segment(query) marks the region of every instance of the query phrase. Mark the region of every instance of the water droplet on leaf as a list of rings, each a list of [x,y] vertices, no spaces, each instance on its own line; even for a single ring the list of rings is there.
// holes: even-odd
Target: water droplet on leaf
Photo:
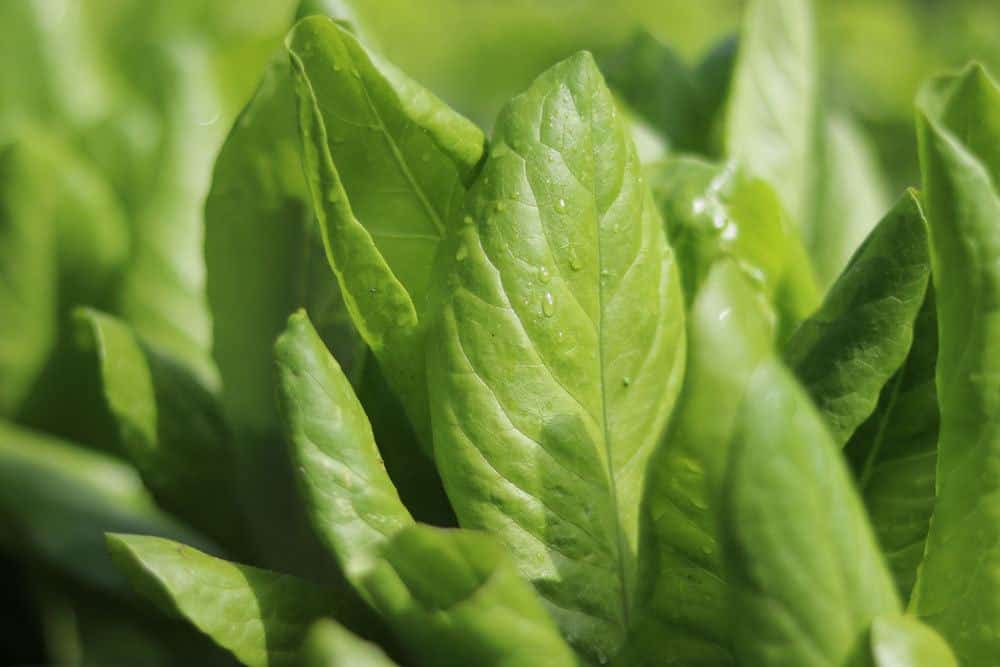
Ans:
[[[543,314],[547,317],[551,317],[554,313],[554,298],[551,292],[545,292],[542,302],[542,310]]]

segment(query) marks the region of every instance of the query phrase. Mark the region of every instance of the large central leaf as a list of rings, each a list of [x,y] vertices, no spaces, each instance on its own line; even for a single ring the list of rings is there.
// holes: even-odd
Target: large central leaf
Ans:
[[[590,55],[581,53],[553,67],[507,105],[497,121],[492,152],[470,193],[465,226],[460,235],[453,288],[429,362],[436,459],[461,524],[489,530],[504,539],[522,573],[536,585],[570,641],[586,658],[598,660],[617,653],[628,625],[635,583],[639,501],[649,457],[673,404],[681,377],[684,344],[682,298],[673,255],[665,240],[659,215],[641,178],[634,147]]]

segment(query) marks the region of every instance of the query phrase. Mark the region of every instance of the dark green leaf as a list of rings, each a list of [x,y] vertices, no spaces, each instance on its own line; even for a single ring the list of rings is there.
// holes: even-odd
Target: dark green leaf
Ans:
[[[643,29],[634,34],[630,41],[601,61],[601,68],[611,88],[624,99],[627,104],[666,139],[673,150],[686,151],[701,151],[707,138],[707,122],[710,118],[702,109],[699,89],[692,72],[675,52]]]
[[[851,464],[879,542],[896,582],[902,599],[909,599],[918,567],[922,559],[935,499],[936,458],[939,430],[939,416],[935,378],[938,344],[936,308],[932,287],[928,286],[928,291],[914,326],[913,343],[905,362],[883,389],[874,413],[858,429],[845,447],[845,453]]]
[[[108,560],[104,544],[104,531],[115,530],[173,537],[197,544],[207,544],[180,526],[156,507],[133,470],[120,462],[97,453],[0,421],[0,512],[3,541],[7,546],[62,570],[85,582],[102,587],[121,589],[123,582]]]
[[[820,410],[837,445],[844,446],[855,431],[873,412],[883,388],[904,362],[913,340],[913,325],[924,299],[930,275],[930,263],[926,226],[915,192],[906,194],[867,238],[831,289],[818,311],[802,323],[785,346],[785,358]]]

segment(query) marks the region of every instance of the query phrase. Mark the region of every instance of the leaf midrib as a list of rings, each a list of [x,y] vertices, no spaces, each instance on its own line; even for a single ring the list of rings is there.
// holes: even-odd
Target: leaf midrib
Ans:
[[[605,453],[608,467],[609,486],[616,539],[618,570],[621,588],[622,617],[624,628],[630,628],[630,604],[629,585],[625,563],[627,551],[621,522],[616,472],[614,468],[612,441],[609,424],[607,399],[608,379],[606,375],[606,356],[604,340],[605,330],[603,324],[606,300],[604,282],[601,275],[604,265],[602,224],[606,211],[602,211],[597,195],[596,176],[596,165],[599,158],[596,154],[594,143],[595,127],[592,101],[590,112],[586,115],[590,132],[591,178],[597,229],[596,242],[598,295],[597,330],[597,338],[599,362],[599,379],[601,390],[602,427]],[[579,115],[584,116],[577,105],[576,98],[571,92],[570,97]],[[640,226],[642,224],[641,215],[636,218]],[[613,120],[612,132],[617,124]],[[627,169],[627,163],[622,169]]]

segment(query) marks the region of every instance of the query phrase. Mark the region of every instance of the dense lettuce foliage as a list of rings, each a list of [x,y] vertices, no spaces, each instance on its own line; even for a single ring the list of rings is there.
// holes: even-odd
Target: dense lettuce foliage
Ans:
[[[3,4],[0,15],[20,28],[16,46],[39,56],[35,75],[0,66],[0,524],[0,541],[12,572],[39,606],[48,659],[67,664],[497,665],[988,667],[1000,653],[1000,88],[979,63],[926,82],[915,105],[921,183],[893,197],[862,123],[847,106],[831,105],[811,1],[749,0],[740,30],[692,66],[651,34],[639,32],[613,49],[574,53],[547,68],[504,104],[486,132],[382,56],[379,36],[343,2],[306,0],[245,18],[185,4],[149,14],[123,3],[97,21],[66,20],[73,5]]]

